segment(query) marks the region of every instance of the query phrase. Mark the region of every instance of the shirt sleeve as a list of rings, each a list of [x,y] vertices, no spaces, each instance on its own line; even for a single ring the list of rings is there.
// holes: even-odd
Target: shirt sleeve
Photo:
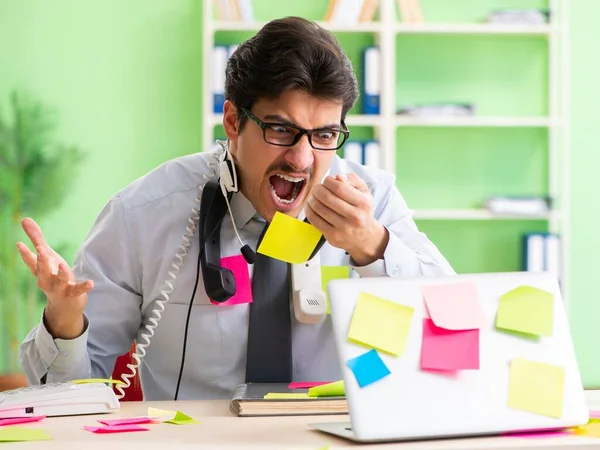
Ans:
[[[89,292],[84,317],[85,328],[82,335],[72,340],[53,339],[42,321],[26,336],[21,346],[21,362],[29,383],[68,381],[72,379],[93,377],[110,378],[117,356],[127,353],[142,321],[139,282],[140,277],[127,226],[124,207],[119,196],[115,196],[103,209],[91,231],[78,252],[73,268],[77,280],[91,279],[95,287]]]
[[[370,264],[358,267],[354,261],[350,258],[350,266],[360,277],[378,277],[382,276],[401,277],[452,274],[456,273],[438,249],[425,234],[418,229],[412,217],[412,213],[395,185],[395,177],[390,177],[387,181],[377,185],[375,189],[371,188],[374,193],[374,216],[388,231],[389,239],[382,259],[377,260]]]

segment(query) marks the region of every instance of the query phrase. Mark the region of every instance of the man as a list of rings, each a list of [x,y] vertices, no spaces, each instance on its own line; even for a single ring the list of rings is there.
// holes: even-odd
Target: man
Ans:
[[[22,363],[30,384],[90,377],[110,377],[117,356],[126,353],[134,339],[142,349],[141,378],[146,400],[228,398],[237,385],[249,380],[250,363],[268,368],[289,357],[290,373],[281,376],[290,380],[336,380],[341,378],[329,316],[314,324],[299,323],[291,313],[290,348],[281,355],[258,354],[249,342],[278,329],[279,319],[256,326],[252,311],[265,299],[254,291],[254,302],[218,307],[207,297],[196,261],[201,250],[197,232],[200,196],[208,180],[218,180],[217,163],[228,155],[218,152],[189,155],[166,163],[116,194],[104,208],[79,252],[72,270],[45,242],[40,229],[31,219],[24,219],[23,227],[36,249],[32,253],[24,243],[17,243],[22,259],[37,278],[40,289],[48,296],[42,322],[30,332],[22,344]],[[241,45],[228,62],[223,123],[228,140],[228,150],[237,170],[240,189],[230,199],[231,216],[225,213],[220,226],[220,257],[239,255],[242,244],[255,249],[263,229],[277,211],[309,221],[327,238],[319,253],[322,265],[349,265],[356,275],[404,277],[453,273],[452,268],[425,235],[419,232],[391,174],[347,162],[335,155],[349,135],[343,121],[359,93],[351,64],[333,36],[313,23],[299,18],[286,18],[268,23],[257,35]],[[289,296],[278,304],[288,305]]]

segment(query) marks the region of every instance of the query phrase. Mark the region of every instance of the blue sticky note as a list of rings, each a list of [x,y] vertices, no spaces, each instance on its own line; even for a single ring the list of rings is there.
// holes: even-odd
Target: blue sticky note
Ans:
[[[348,360],[346,364],[352,371],[358,383],[361,388],[373,383],[381,379],[390,374],[389,370],[375,349],[373,349],[357,357]]]

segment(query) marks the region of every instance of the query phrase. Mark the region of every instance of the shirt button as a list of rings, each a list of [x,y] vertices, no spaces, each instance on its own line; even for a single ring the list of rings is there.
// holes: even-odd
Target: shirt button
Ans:
[[[396,266],[393,271],[394,272],[392,272],[394,276],[397,276],[399,273],[398,267]]]
[[[68,352],[64,351],[60,353],[62,357],[63,356],[65,357],[68,356]]]

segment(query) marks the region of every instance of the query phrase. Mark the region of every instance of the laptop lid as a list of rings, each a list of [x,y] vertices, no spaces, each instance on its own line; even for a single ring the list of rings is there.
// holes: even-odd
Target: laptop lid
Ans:
[[[555,277],[547,273],[495,273],[409,278],[356,278],[333,280],[327,285],[334,333],[346,390],[353,435],[360,440],[394,440],[493,434],[507,432],[557,428],[585,424],[588,420],[588,411],[559,285]]]

